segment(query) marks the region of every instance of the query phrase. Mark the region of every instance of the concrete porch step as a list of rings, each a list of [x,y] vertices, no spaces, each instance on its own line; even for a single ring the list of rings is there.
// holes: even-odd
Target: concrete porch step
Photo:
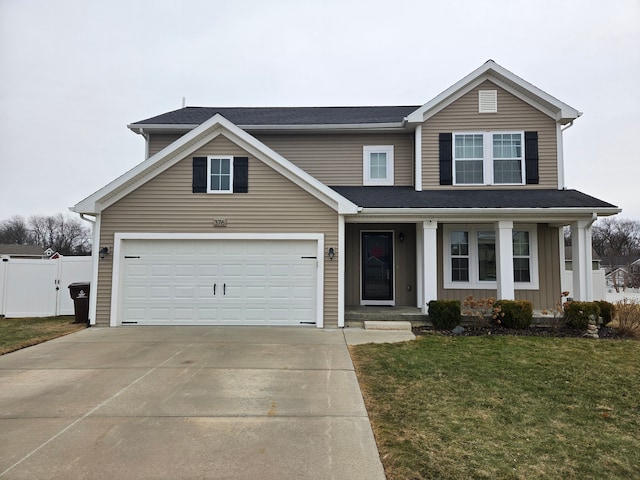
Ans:
[[[406,331],[412,331],[412,326],[411,322],[405,321],[370,321],[364,321],[364,329],[369,330],[383,330]]]

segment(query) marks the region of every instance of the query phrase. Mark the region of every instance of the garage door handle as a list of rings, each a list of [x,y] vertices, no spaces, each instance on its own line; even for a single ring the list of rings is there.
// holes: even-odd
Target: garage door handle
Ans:
[[[213,293],[215,297],[216,291],[216,284],[214,284],[213,289]]]
[[[223,284],[223,295],[226,295],[226,284],[227,283]]]

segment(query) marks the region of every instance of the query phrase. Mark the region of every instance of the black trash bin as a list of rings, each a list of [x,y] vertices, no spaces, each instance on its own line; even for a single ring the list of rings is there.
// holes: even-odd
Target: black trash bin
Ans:
[[[89,308],[89,302],[90,282],[76,282],[69,285],[70,295],[74,301],[75,323],[84,323],[89,325],[89,320],[88,316]]]

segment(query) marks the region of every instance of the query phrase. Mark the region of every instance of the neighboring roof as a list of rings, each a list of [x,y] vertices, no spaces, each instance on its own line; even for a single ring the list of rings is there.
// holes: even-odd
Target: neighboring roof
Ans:
[[[616,213],[620,210],[613,205],[575,190],[533,189],[455,189],[415,191],[411,186],[398,187],[386,186],[334,186],[334,190],[360,207],[374,209],[396,208],[415,209],[472,209],[476,208],[491,209],[584,209],[607,215]]]
[[[601,258],[602,264],[606,266],[611,268],[616,267],[621,267],[632,266],[640,261],[640,257],[636,255],[632,255],[628,256],[604,256]]]
[[[565,259],[567,261],[572,261],[572,256],[573,250],[571,246],[566,246],[564,247]],[[593,247],[592,249],[592,260],[595,261],[600,261],[601,259],[599,255],[597,253]]]
[[[555,98],[509,71],[492,60],[488,60],[487,62],[412,113],[408,118],[409,122],[421,123],[486,80],[490,80],[497,85],[550,116],[562,124],[567,124],[579,117],[583,113]]]
[[[77,213],[97,214],[142,185],[193,153],[219,135],[223,135],[236,144],[312,195],[340,213],[355,213],[356,206],[316,179],[219,114],[216,115],[133,168],[123,175],[69,209]]]
[[[42,247],[35,245],[6,244],[0,244],[0,255],[19,256],[37,256],[41,257],[44,256],[44,250]]]
[[[415,110],[420,106],[372,106],[344,107],[186,107],[133,123],[128,127],[133,130],[137,130],[141,127],[178,126],[192,127],[201,124],[216,114],[220,114],[239,127],[264,126],[339,125],[378,124],[401,126],[405,117]]]

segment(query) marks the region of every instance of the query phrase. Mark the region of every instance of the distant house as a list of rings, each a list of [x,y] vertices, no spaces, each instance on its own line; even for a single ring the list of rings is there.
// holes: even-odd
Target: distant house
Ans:
[[[48,258],[42,247],[35,245],[6,244],[0,244],[0,257],[17,258],[32,258],[36,259],[41,258]]]
[[[606,277],[605,276],[607,288],[613,288],[617,291],[629,288],[640,288],[640,258],[632,257],[611,257],[608,261],[613,262],[608,265]]]
[[[565,246],[565,270],[569,271],[573,271],[572,252],[572,246]],[[601,263],[601,259],[594,249],[592,249],[592,270],[598,270],[603,267]]]

